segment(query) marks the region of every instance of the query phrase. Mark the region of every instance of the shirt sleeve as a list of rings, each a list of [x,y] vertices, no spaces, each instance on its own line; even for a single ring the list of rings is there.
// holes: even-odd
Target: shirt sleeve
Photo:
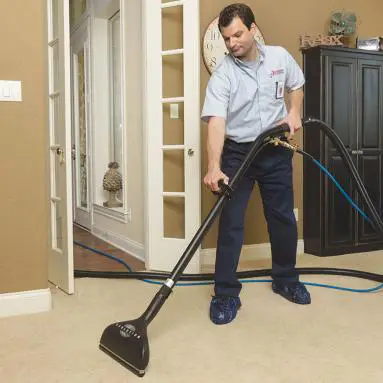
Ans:
[[[230,90],[230,82],[227,76],[221,71],[216,70],[210,78],[207,86],[204,104],[201,116],[201,120],[205,122],[209,121],[210,117],[223,117],[226,121],[229,100]]]
[[[305,80],[303,72],[300,67],[290,53],[286,50],[285,49],[286,61],[286,81],[285,85],[288,91],[290,92],[296,90],[300,88],[305,84]]]

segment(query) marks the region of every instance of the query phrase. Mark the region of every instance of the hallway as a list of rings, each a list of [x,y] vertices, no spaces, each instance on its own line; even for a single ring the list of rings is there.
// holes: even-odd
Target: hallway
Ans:
[[[135,271],[145,270],[145,266],[143,262],[121,250],[96,237],[86,230],[75,224],[73,226],[73,235],[74,241],[97,250],[108,254],[118,258],[124,261]],[[109,271],[127,271],[126,267],[120,263],[74,244],[74,266],[75,270]]]

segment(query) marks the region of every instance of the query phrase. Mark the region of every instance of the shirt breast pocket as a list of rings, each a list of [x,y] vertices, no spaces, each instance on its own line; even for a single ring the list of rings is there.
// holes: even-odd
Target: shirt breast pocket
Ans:
[[[230,108],[233,113],[246,109],[249,105],[253,105],[255,101],[257,93],[257,86],[255,82],[249,80],[245,81],[239,81],[233,89],[230,96]]]

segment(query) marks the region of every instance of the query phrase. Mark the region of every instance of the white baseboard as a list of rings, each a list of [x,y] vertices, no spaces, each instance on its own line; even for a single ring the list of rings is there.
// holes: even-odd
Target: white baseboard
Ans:
[[[124,251],[128,253],[139,260],[145,263],[145,258],[144,247],[143,245],[128,238],[114,233],[103,230],[93,225],[92,230],[92,234],[99,238]]]
[[[0,294],[0,318],[21,315],[33,314],[43,312],[50,311],[52,307],[51,292],[49,288],[46,289],[9,293]]]
[[[242,260],[245,261],[258,260],[264,258],[271,258],[271,248],[270,243],[261,243],[263,244],[244,245],[241,252],[240,264]],[[216,250],[215,248],[208,248],[200,250],[200,260],[201,266],[209,266],[215,264]],[[304,240],[298,240],[297,249],[297,255],[304,253]]]

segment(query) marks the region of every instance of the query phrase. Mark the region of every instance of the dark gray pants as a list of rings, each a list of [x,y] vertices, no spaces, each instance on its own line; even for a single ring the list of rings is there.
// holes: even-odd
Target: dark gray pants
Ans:
[[[219,225],[215,272],[215,295],[221,295],[238,296],[242,287],[236,276],[236,272],[244,237],[244,218],[248,201],[256,181],[259,186],[271,245],[272,257],[272,276],[274,280],[286,282],[296,282],[299,278],[295,268],[296,260],[297,238],[297,227],[294,212],[292,169],[292,152],[280,146],[267,145],[259,154],[238,184],[231,200],[226,200],[219,219]],[[231,179],[244,159],[252,144],[248,143],[240,144],[227,139],[224,144],[221,169]]]

